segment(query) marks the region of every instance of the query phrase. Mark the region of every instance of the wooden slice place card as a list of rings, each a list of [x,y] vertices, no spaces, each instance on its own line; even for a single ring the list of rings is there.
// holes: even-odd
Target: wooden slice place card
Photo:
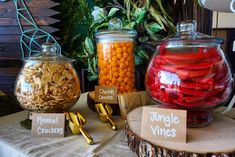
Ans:
[[[32,116],[32,128],[31,133],[32,137],[38,137],[55,138],[64,137],[64,133],[65,117],[63,113],[34,113]]]
[[[95,86],[95,100],[96,102],[107,103],[118,103],[117,94],[117,87],[115,86]]]
[[[126,131],[127,143],[131,150],[141,157],[148,156],[173,157],[184,156],[199,156],[222,157],[222,156],[226,157],[235,156],[235,120],[224,116],[225,115],[214,114],[214,121],[209,125],[205,127],[197,128],[187,128],[187,143],[179,142],[174,142],[167,140],[159,140],[141,137],[141,128],[143,109],[145,107],[140,107],[135,109],[128,113],[126,123]],[[154,108],[152,111],[156,111]]]
[[[159,108],[151,106],[144,106],[143,109],[141,127],[140,136],[148,140],[148,139],[152,139],[152,141],[159,140],[165,140],[175,142],[180,142],[185,143],[186,141],[186,120],[187,112],[184,110],[167,109]]]

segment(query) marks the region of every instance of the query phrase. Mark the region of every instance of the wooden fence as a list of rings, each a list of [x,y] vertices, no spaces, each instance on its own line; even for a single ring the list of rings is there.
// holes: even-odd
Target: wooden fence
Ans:
[[[8,94],[13,94],[14,89],[14,85],[16,77],[22,65],[21,57],[21,53],[19,41],[20,35],[21,33],[17,22],[15,5],[13,0],[9,0],[5,2],[0,2],[0,90]],[[60,13],[52,9],[52,8],[60,4],[51,0],[25,0],[25,1],[35,20],[39,27],[50,33],[58,32],[58,29],[51,26],[53,24],[54,24],[60,21],[51,17]],[[27,23],[22,23],[22,25],[27,26]]]

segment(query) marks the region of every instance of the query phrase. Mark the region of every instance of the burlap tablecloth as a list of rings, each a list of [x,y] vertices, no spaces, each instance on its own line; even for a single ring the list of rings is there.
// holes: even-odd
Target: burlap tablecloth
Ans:
[[[66,157],[125,157],[123,156],[131,157],[136,155],[129,149],[126,143],[123,128],[125,122],[118,117],[114,118],[120,130],[116,131],[112,131],[108,123],[101,123],[98,119],[96,113],[92,111],[87,107],[86,102],[87,93],[82,94],[78,102],[71,110],[74,111],[78,111],[85,117],[87,121],[86,130],[91,134],[94,139],[95,145],[88,145],[82,135],[70,135],[63,138],[32,138],[30,131],[25,129],[20,126],[19,122],[27,117],[27,111],[20,112],[6,116],[0,118],[0,157]]]

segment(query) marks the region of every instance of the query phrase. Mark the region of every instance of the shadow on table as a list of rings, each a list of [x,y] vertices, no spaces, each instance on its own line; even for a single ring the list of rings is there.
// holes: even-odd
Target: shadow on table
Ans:
[[[0,91],[0,117],[3,116],[17,112],[22,110],[22,109],[19,104],[15,97],[11,95],[7,95]]]

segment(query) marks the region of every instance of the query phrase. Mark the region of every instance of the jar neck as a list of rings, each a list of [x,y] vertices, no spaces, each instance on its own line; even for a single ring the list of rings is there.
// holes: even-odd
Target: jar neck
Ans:
[[[177,32],[180,33],[189,33],[196,32],[196,29],[197,25],[196,21],[195,21],[191,20],[193,21],[188,21],[182,22],[177,24]]]
[[[50,43],[46,43],[42,45],[42,54],[44,54],[52,56],[58,56],[59,54],[57,52],[57,48],[54,44]]]

